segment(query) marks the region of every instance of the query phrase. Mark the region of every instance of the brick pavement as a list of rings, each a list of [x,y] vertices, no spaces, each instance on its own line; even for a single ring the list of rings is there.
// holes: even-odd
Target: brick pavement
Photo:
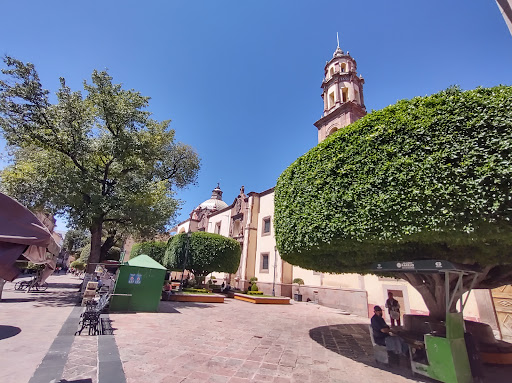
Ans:
[[[410,382],[417,381],[376,367],[372,354],[368,331],[368,319],[343,315],[337,310],[308,303],[298,303],[288,306],[266,305],[256,305],[228,299],[225,304],[209,304],[161,302],[162,313],[110,314],[126,376],[128,382],[203,382],[274,382],[278,383],[327,382],[335,383],[377,381]]]
[[[71,342],[61,373],[56,374],[56,381],[97,383],[99,373],[101,383],[124,381],[124,377],[113,381],[109,372],[118,364],[123,370],[128,382],[164,383],[169,382],[227,382],[231,383],[252,382],[298,383],[307,382],[366,382],[370,381],[415,382],[406,371],[399,375],[400,370],[388,370],[375,364],[368,334],[368,318],[343,315],[340,311],[308,303],[296,303],[288,306],[258,305],[228,299],[225,304],[161,302],[159,313],[142,313],[110,314],[115,336],[71,336],[73,330],[65,324],[75,304],[78,278],[63,275],[49,277],[50,287],[47,292],[26,294],[13,291],[13,284],[8,283],[0,307],[0,346],[3,354],[0,360],[0,382],[5,383],[27,383],[43,359],[52,355],[48,351],[54,342],[63,336]],[[512,373],[511,369],[491,368],[494,373],[486,382],[505,382]],[[117,357],[116,342],[119,353]]]
[[[45,356],[60,330],[76,303],[79,278],[68,275],[51,275],[48,280],[49,288],[44,292],[33,292],[27,293],[14,290],[14,283],[7,282],[4,287],[4,291],[0,305],[0,326],[10,326],[19,330],[17,335],[6,338],[0,337],[0,347],[2,354],[0,361],[0,383],[19,383],[28,382],[34,372]]]

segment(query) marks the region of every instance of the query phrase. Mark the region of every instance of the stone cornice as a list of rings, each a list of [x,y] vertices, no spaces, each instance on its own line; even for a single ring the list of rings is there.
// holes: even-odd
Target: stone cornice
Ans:
[[[358,83],[358,85],[363,84],[364,84],[364,80],[362,77],[358,77],[356,72],[352,71],[350,72],[337,72],[332,75],[326,82],[325,78],[322,83],[321,88],[323,89],[330,86],[334,83],[337,83],[341,81],[352,81]]]
[[[336,108],[326,115],[322,117],[313,125],[319,129],[326,124],[340,116],[342,114],[359,109],[363,114],[366,114],[366,111],[364,107],[357,104],[351,101],[342,104],[337,108]]]

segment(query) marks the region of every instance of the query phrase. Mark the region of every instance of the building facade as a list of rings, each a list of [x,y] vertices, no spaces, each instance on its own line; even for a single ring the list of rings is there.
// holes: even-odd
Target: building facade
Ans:
[[[420,294],[408,282],[391,278],[384,278],[372,275],[322,273],[293,266],[282,260],[277,250],[274,232],[274,188],[259,192],[250,192],[246,194],[243,185],[234,201],[229,205],[223,201],[221,188],[217,186],[212,192],[212,196],[191,212],[190,218],[176,226],[177,233],[200,231],[215,233],[236,239],[240,243],[242,251],[239,269],[236,274],[225,275],[221,276],[233,286],[243,289],[247,288],[250,278],[257,277],[259,289],[265,293],[291,297],[299,286],[292,283],[295,278],[301,278],[305,283],[300,289],[303,299],[363,316],[373,314],[373,305],[383,305],[390,291],[400,303],[402,314],[429,314]],[[325,64],[323,81],[321,85],[324,108],[322,117],[314,124],[318,130],[318,142],[362,117],[366,114],[363,93],[364,78],[357,74],[357,63],[348,52],[344,53],[338,45],[331,60]],[[465,310],[466,318],[474,320],[482,320],[496,328],[489,290],[483,290],[471,294]],[[219,273],[214,274],[219,280]]]

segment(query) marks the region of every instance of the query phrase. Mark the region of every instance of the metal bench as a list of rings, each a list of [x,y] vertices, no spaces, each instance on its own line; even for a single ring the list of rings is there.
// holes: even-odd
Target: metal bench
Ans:
[[[100,333],[99,328],[100,320],[100,316],[102,312],[108,304],[110,298],[110,294],[103,294],[97,302],[93,301],[87,302],[86,306],[86,310],[81,314],[79,324],[81,327],[77,332],[76,330],[75,335],[80,335],[84,328],[88,326],[88,335],[97,335]]]

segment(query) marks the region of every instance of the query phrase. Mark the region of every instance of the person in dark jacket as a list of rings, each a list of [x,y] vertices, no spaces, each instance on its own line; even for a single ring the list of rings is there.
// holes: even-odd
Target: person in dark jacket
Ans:
[[[383,314],[381,306],[374,306],[374,314],[371,319],[371,325],[373,333],[374,340],[377,345],[385,346],[387,350],[392,352],[396,354],[401,354],[408,355],[408,347],[404,340],[398,336],[390,336],[390,327],[386,323],[382,316]]]

